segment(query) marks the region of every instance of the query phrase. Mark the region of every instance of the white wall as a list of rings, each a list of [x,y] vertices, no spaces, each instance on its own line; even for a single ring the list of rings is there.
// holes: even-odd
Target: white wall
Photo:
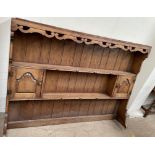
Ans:
[[[6,97],[7,87],[7,83],[8,69],[9,53],[10,36],[10,20],[7,18],[2,18],[4,19],[0,19],[0,112],[5,112]]]
[[[154,71],[155,65],[155,18],[48,18],[29,18],[27,17],[23,19],[27,19],[32,20],[34,21],[56,26],[70,29],[88,33],[107,37],[138,43],[145,44],[152,46],[152,51],[148,59],[146,59],[144,64],[143,65],[140,73],[137,80],[132,94],[129,102],[128,109],[128,113],[133,116],[135,111],[136,112],[144,102],[145,100],[152,88],[155,84],[155,69]]]

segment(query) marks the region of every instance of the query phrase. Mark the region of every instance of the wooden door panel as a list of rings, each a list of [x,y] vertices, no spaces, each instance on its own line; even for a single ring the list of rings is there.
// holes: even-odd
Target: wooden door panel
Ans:
[[[113,96],[121,97],[125,97],[130,95],[133,85],[134,85],[135,77],[131,76],[118,76],[117,81],[116,79],[116,83],[113,90]]]
[[[34,69],[30,68],[16,67],[12,67],[11,70],[12,74],[11,83],[11,93],[10,97],[13,98],[20,98],[24,99],[31,98],[40,97],[41,85],[42,85],[43,71],[41,70]]]

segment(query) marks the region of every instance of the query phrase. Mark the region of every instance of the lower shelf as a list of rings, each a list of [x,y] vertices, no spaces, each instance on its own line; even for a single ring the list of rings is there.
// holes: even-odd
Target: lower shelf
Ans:
[[[100,93],[45,93],[47,94],[43,94],[43,99],[53,99],[51,100],[58,99],[122,99],[120,98],[125,99],[128,97],[112,97],[106,94]]]
[[[75,100],[84,99],[128,99],[128,97],[127,96],[123,97],[125,96],[121,97],[122,96],[118,97],[117,96],[112,97],[106,94],[100,93],[44,93],[42,96],[42,98],[21,98],[16,96],[16,97],[8,100],[12,101],[16,101],[31,100],[54,100],[69,99],[77,99]]]
[[[115,118],[116,116],[113,114],[109,114],[107,115],[99,115],[87,116],[71,117],[56,118],[44,119],[31,120],[19,121],[8,122],[8,126],[7,127],[8,129],[17,128],[31,127],[40,126],[52,125],[63,124],[69,123],[86,122],[94,121],[105,120],[111,120]]]

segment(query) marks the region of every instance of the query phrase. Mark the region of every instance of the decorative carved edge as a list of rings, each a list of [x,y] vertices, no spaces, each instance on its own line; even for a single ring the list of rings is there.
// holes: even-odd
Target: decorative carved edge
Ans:
[[[130,85],[131,83],[129,79],[125,79],[120,83],[118,85],[119,89],[121,86],[125,84],[126,86],[127,84]]]
[[[135,52],[138,51],[144,54],[149,53],[149,49],[147,48],[140,48],[142,47],[128,45],[127,43],[125,44],[113,42],[103,41],[93,39],[85,38],[77,36],[76,36],[69,34],[62,34],[57,32],[53,32],[48,30],[44,30],[27,26],[16,24],[18,23],[13,22],[11,27],[13,32],[18,30],[22,32],[23,33],[38,33],[48,38],[52,38],[54,37],[58,39],[59,40],[63,40],[70,39],[76,42],[77,43],[85,43],[87,45],[91,45],[96,44],[102,47],[107,47],[112,49],[115,48],[119,48],[125,51]]]
[[[126,93],[129,93],[131,82],[129,79],[126,79],[124,80],[120,83],[116,84],[116,86],[118,90],[116,91],[120,92],[119,91],[123,84],[124,85],[128,85],[129,87],[128,88],[128,92]]]
[[[19,78],[15,80],[18,82],[23,79],[27,77],[31,78],[31,80],[39,85],[41,85],[42,82],[37,80],[32,74],[33,73],[27,72],[25,73]]]

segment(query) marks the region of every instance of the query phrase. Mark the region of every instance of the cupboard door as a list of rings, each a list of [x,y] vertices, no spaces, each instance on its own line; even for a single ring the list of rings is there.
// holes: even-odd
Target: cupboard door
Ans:
[[[128,97],[130,94],[134,84],[135,78],[136,77],[130,76],[118,76],[116,82],[114,86],[113,92],[113,96],[120,97]]]
[[[43,75],[43,71],[41,70],[29,68],[21,67],[12,67],[11,70],[11,74],[12,74],[10,79],[11,81],[11,85],[10,90],[11,90],[10,94],[10,98],[17,99],[31,99],[40,97],[42,82]]]

